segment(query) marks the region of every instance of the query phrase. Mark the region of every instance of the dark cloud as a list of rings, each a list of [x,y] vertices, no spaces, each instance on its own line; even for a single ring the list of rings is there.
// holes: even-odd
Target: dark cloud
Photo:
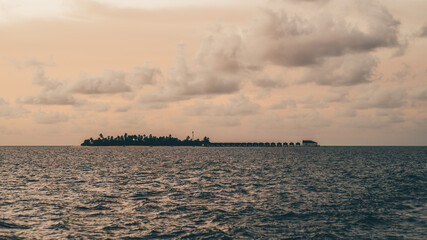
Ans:
[[[38,111],[40,112],[33,113],[33,119],[36,123],[43,124],[54,124],[63,122],[67,122],[69,119],[68,115],[58,112],[44,112]]]

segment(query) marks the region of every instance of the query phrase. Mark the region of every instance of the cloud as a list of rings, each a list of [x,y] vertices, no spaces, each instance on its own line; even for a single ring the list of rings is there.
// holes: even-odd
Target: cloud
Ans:
[[[35,65],[36,69],[33,76],[33,84],[40,86],[39,92],[35,95],[24,96],[23,98],[19,98],[18,101],[25,104],[42,105],[82,105],[86,104],[91,105],[91,103],[84,100],[75,98],[73,94],[90,95],[115,94],[121,93],[125,97],[127,97],[135,95],[134,91],[141,89],[145,85],[152,85],[156,83],[156,77],[161,74],[160,70],[151,66],[147,63],[141,66],[135,66],[132,72],[114,71],[106,71],[98,76],[80,76],[77,80],[69,82],[65,81],[60,81],[53,79],[47,77],[43,68],[44,65],[36,61]],[[93,105],[84,109],[92,109],[99,112],[108,110],[106,106]]]
[[[203,103],[197,103],[184,109],[185,112],[190,115],[195,116],[243,116],[256,114],[260,109],[259,104],[250,101],[250,99],[242,94],[235,95],[237,96],[230,97],[228,104],[217,104],[217,105],[210,103],[209,104]]]
[[[110,110],[110,106],[108,103],[102,102],[85,102],[87,103],[75,106],[75,109],[81,111],[89,111],[102,112],[106,112]]]
[[[411,93],[411,97],[416,100],[425,101],[427,101],[427,85],[423,85],[425,86],[420,86]]]
[[[216,25],[202,41],[201,46],[196,56],[197,71],[190,72],[184,60],[183,54],[179,53],[177,59],[178,63],[171,74],[170,82],[176,82],[175,86],[181,89],[181,94],[193,95],[208,94],[226,94],[238,91],[243,79],[249,79],[258,87],[270,88],[287,86],[280,78],[273,79],[259,76],[265,66],[271,64],[286,67],[306,67],[306,74],[300,82],[314,82],[321,85],[348,86],[366,83],[370,82],[377,66],[377,60],[369,54],[380,48],[397,48],[396,54],[402,55],[408,44],[399,42],[399,22],[388,11],[385,7],[376,2],[369,1],[353,2],[359,14],[360,22],[352,23],[341,17],[331,12],[332,16],[320,15],[312,18],[290,17],[282,8],[276,9],[264,9],[258,17],[247,28],[227,27]],[[360,29],[359,24],[367,26]]]
[[[298,104],[302,104],[304,108],[316,109],[319,108],[327,108],[328,106],[327,104],[318,99],[314,98],[311,94],[307,94],[307,95],[297,101]]]
[[[127,112],[133,107],[130,105],[123,105],[125,106],[120,106],[115,109],[116,112]]]
[[[240,55],[242,52],[242,40],[241,36],[238,32],[239,30],[235,28],[230,29],[218,24],[213,28],[211,30],[209,34],[202,40],[200,48],[196,55],[196,60],[200,66],[214,70],[225,72],[235,72],[242,68],[241,56]]]
[[[175,90],[171,88],[167,88],[167,89],[160,87],[155,90],[155,91],[142,94],[138,99],[138,103],[142,104],[151,108],[157,109],[158,108],[162,108],[166,107],[169,103],[187,100],[191,98],[190,96],[181,95]]]
[[[383,119],[388,123],[400,123],[405,122],[404,116],[405,114],[400,110],[388,110],[380,109],[375,112],[375,116],[378,118]]]
[[[30,58],[26,59],[23,61],[14,61],[14,63],[18,69],[20,69],[32,67],[38,69],[40,69],[47,66],[55,66],[55,63],[52,57],[49,60],[49,62],[42,61],[38,59],[34,58]]]
[[[278,102],[273,104],[268,108],[272,109],[279,109],[296,108],[297,106],[296,101],[288,98],[289,99],[282,99]]]
[[[90,95],[95,94],[105,94],[128,93],[134,90],[140,89],[145,85],[152,85],[156,83],[156,77],[162,74],[158,68],[152,67],[147,63],[145,65],[139,66],[134,67],[133,71],[130,72],[116,71],[111,70],[103,72],[100,76],[82,76],[78,79],[69,85],[69,91],[72,93],[86,94]]]
[[[131,88],[126,82],[126,73],[119,71],[108,71],[99,76],[83,76],[78,79],[70,84],[69,88],[71,93],[92,94],[112,94],[117,93],[130,92]]]
[[[263,115],[258,118],[254,118],[253,127],[256,129],[260,129],[265,128],[270,129],[274,129],[274,131],[282,131],[286,128],[286,131],[292,131],[296,130],[299,132],[303,131],[312,130],[317,131],[317,129],[332,126],[333,121],[321,115],[317,110],[311,110],[307,112],[300,112],[289,114],[283,117],[276,115]]]
[[[59,84],[55,87],[42,87],[36,96],[26,96],[21,99],[19,97],[18,102],[20,102],[25,104],[42,105],[77,105],[83,103],[82,101],[79,101],[75,99],[75,98],[65,91],[62,84],[58,83]]]
[[[246,36],[246,48],[249,49],[256,59],[270,62],[277,65],[284,66],[308,66],[321,63],[325,58],[341,56],[348,54],[369,52],[378,48],[391,47],[399,47],[398,34],[398,29],[399,23],[383,6],[376,3],[365,1],[361,3],[358,1],[355,6],[362,5],[360,12],[363,12],[364,20],[368,25],[368,30],[362,30],[350,24],[343,19],[322,16],[312,19],[305,19],[298,17],[289,17],[287,13],[282,9],[276,10],[267,9],[258,17],[254,24],[250,27]]]
[[[297,100],[288,98],[286,99],[280,99],[278,103],[274,103],[268,108],[273,109],[282,109],[293,108],[297,108],[298,105],[302,105],[303,108],[317,109],[318,108],[324,108],[328,107],[328,105],[322,101],[313,97],[311,94],[307,94],[307,95]]]
[[[134,85],[138,87],[142,87],[145,85],[154,85],[156,82],[156,77],[162,75],[161,71],[157,68],[153,67],[150,67],[148,63],[143,64],[145,65],[133,67],[134,68],[132,72],[128,74],[129,82]]]
[[[261,76],[259,77],[255,77],[252,79],[252,83],[256,86],[258,87],[270,89],[273,88],[283,88],[288,86],[288,85],[283,78],[279,77],[279,76],[275,78],[271,78],[267,76]]]
[[[409,79],[417,77],[416,76],[416,74],[413,74],[409,65],[405,63],[402,64],[402,69],[396,72],[395,72],[390,80],[393,81],[399,82],[403,82]]]
[[[185,59],[184,47],[181,43],[178,47],[175,65],[166,79],[164,85],[158,85],[155,90],[141,94],[141,95],[137,101],[147,106],[153,105],[159,107],[165,107],[168,103],[187,100],[200,96],[213,95],[230,94],[238,91],[241,85],[242,79],[239,74],[217,71],[201,66],[196,70],[192,71],[188,66]]]
[[[205,68],[201,68],[200,70],[192,72],[187,65],[185,59],[184,46],[180,45],[178,51],[175,65],[170,74],[167,84],[175,89],[179,95],[199,95],[222,94],[229,94],[238,91],[240,86],[240,78],[233,74],[229,74],[219,71],[212,71],[215,69]]]
[[[340,107],[336,109],[335,108],[335,112],[336,116],[341,117],[352,118],[357,116],[357,111],[355,109],[346,107]]]
[[[38,111],[40,112],[33,113],[33,119],[36,123],[43,124],[55,124],[63,122],[67,122],[69,119],[68,115],[58,112],[44,112]]]
[[[235,116],[218,116],[216,117],[206,117],[201,120],[203,123],[204,124],[214,127],[236,127],[241,125],[241,122],[239,117]]]
[[[391,125],[405,122],[404,113],[399,110],[389,110],[391,109],[386,110],[382,109],[383,110],[378,110],[374,112],[370,112],[353,117],[343,122],[343,125],[347,127],[372,129],[387,128]]]
[[[14,129],[10,129],[3,126],[0,126],[0,134],[5,135],[14,135],[21,134],[21,131]]]
[[[201,45],[196,55],[196,63],[202,68],[217,72],[218,71],[228,73],[237,73],[243,71],[252,71],[262,69],[258,62],[250,64],[246,61],[248,49],[246,49],[244,36],[242,32],[239,28],[229,26],[229,27],[218,24],[211,28],[208,34],[202,40]]]
[[[349,88],[338,88],[340,89],[333,88],[335,89],[331,89],[328,94],[324,97],[324,101],[329,103],[338,102],[347,102],[348,100]]]
[[[406,90],[400,87],[381,87],[376,86],[366,89],[363,94],[353,100],[353,106],[357,109],[382,108],[399,108],[403,106],[405,102],[407,95]]]
[[[426,22],[419,31],[418,36],[421,37],[427,37],[427,22]]]
[[[325,3],[331,1],[329,0],[293,0],[291,1],[297,2],[301,2],[301,3],[305,2],[310,3]]]
[[[19,105],[13,106],[7,101],[0,97],[0,117],[7,118],[15,118],[22,117],[28,112],[26,109]]]
[[[78,100],[71,95],[68,90],[68,86],[66,82],[62,82],[46,77],[45,72],[42,68],[38,68],[33,77],[33,83],[41,87],[37,95],[31,95],[23,97],[22,99],[18,98],[18,102],[26,104],[41,105],[77,105],[82,103],[84,101]]]
[[[348,55],[340,57],[330,58],[322,64],[305,69],[305,74],[300,81],[301,83],[310,82],[314,82],[320,85],[341,86],[348,86],[366,83],[368,83],[372,80],[378,62],[371,56],[367,54],[359,54],[355,55]]]

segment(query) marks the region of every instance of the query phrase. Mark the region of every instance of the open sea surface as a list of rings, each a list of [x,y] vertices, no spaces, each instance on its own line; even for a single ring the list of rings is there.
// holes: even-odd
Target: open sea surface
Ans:
[[[247,148],[161,147],[0,147],[0,239],[258,239],[427,239],[427,147],[389,147]]]

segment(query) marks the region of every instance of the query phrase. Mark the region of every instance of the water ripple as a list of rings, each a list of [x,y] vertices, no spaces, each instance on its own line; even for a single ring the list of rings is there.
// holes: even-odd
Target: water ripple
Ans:
[[[423,239],[427,233],[427,191],[427,147],[331,147],[309,148],[252,148],[132,147],[0,147],[0,193],[0,239],[168,239],[334,239],[338,238],[361,239]]]

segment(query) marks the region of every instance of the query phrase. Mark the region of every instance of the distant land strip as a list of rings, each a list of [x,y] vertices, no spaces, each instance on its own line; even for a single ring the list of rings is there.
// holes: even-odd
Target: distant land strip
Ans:
[[[218,142],[214,143],[210,142],[210,138],[205,136],[202,140],[190,138],[188,135],[183,141],[171,135],[158,137],[151,134],[147,135],[143,134],[144,135],[129,135],[126,133],[123,135],[114,137],[110,136],[104,137],[102,132],[97,139],[91,138],[85,140],[80,146],[193,146],[216,147],[277,147],[310,146],[319,146],[317,142],[310,140],[302,140],[302,146],[300,142],[293,143],[293,142],[286,143],[288,142],[242,142],[236,143]]]

